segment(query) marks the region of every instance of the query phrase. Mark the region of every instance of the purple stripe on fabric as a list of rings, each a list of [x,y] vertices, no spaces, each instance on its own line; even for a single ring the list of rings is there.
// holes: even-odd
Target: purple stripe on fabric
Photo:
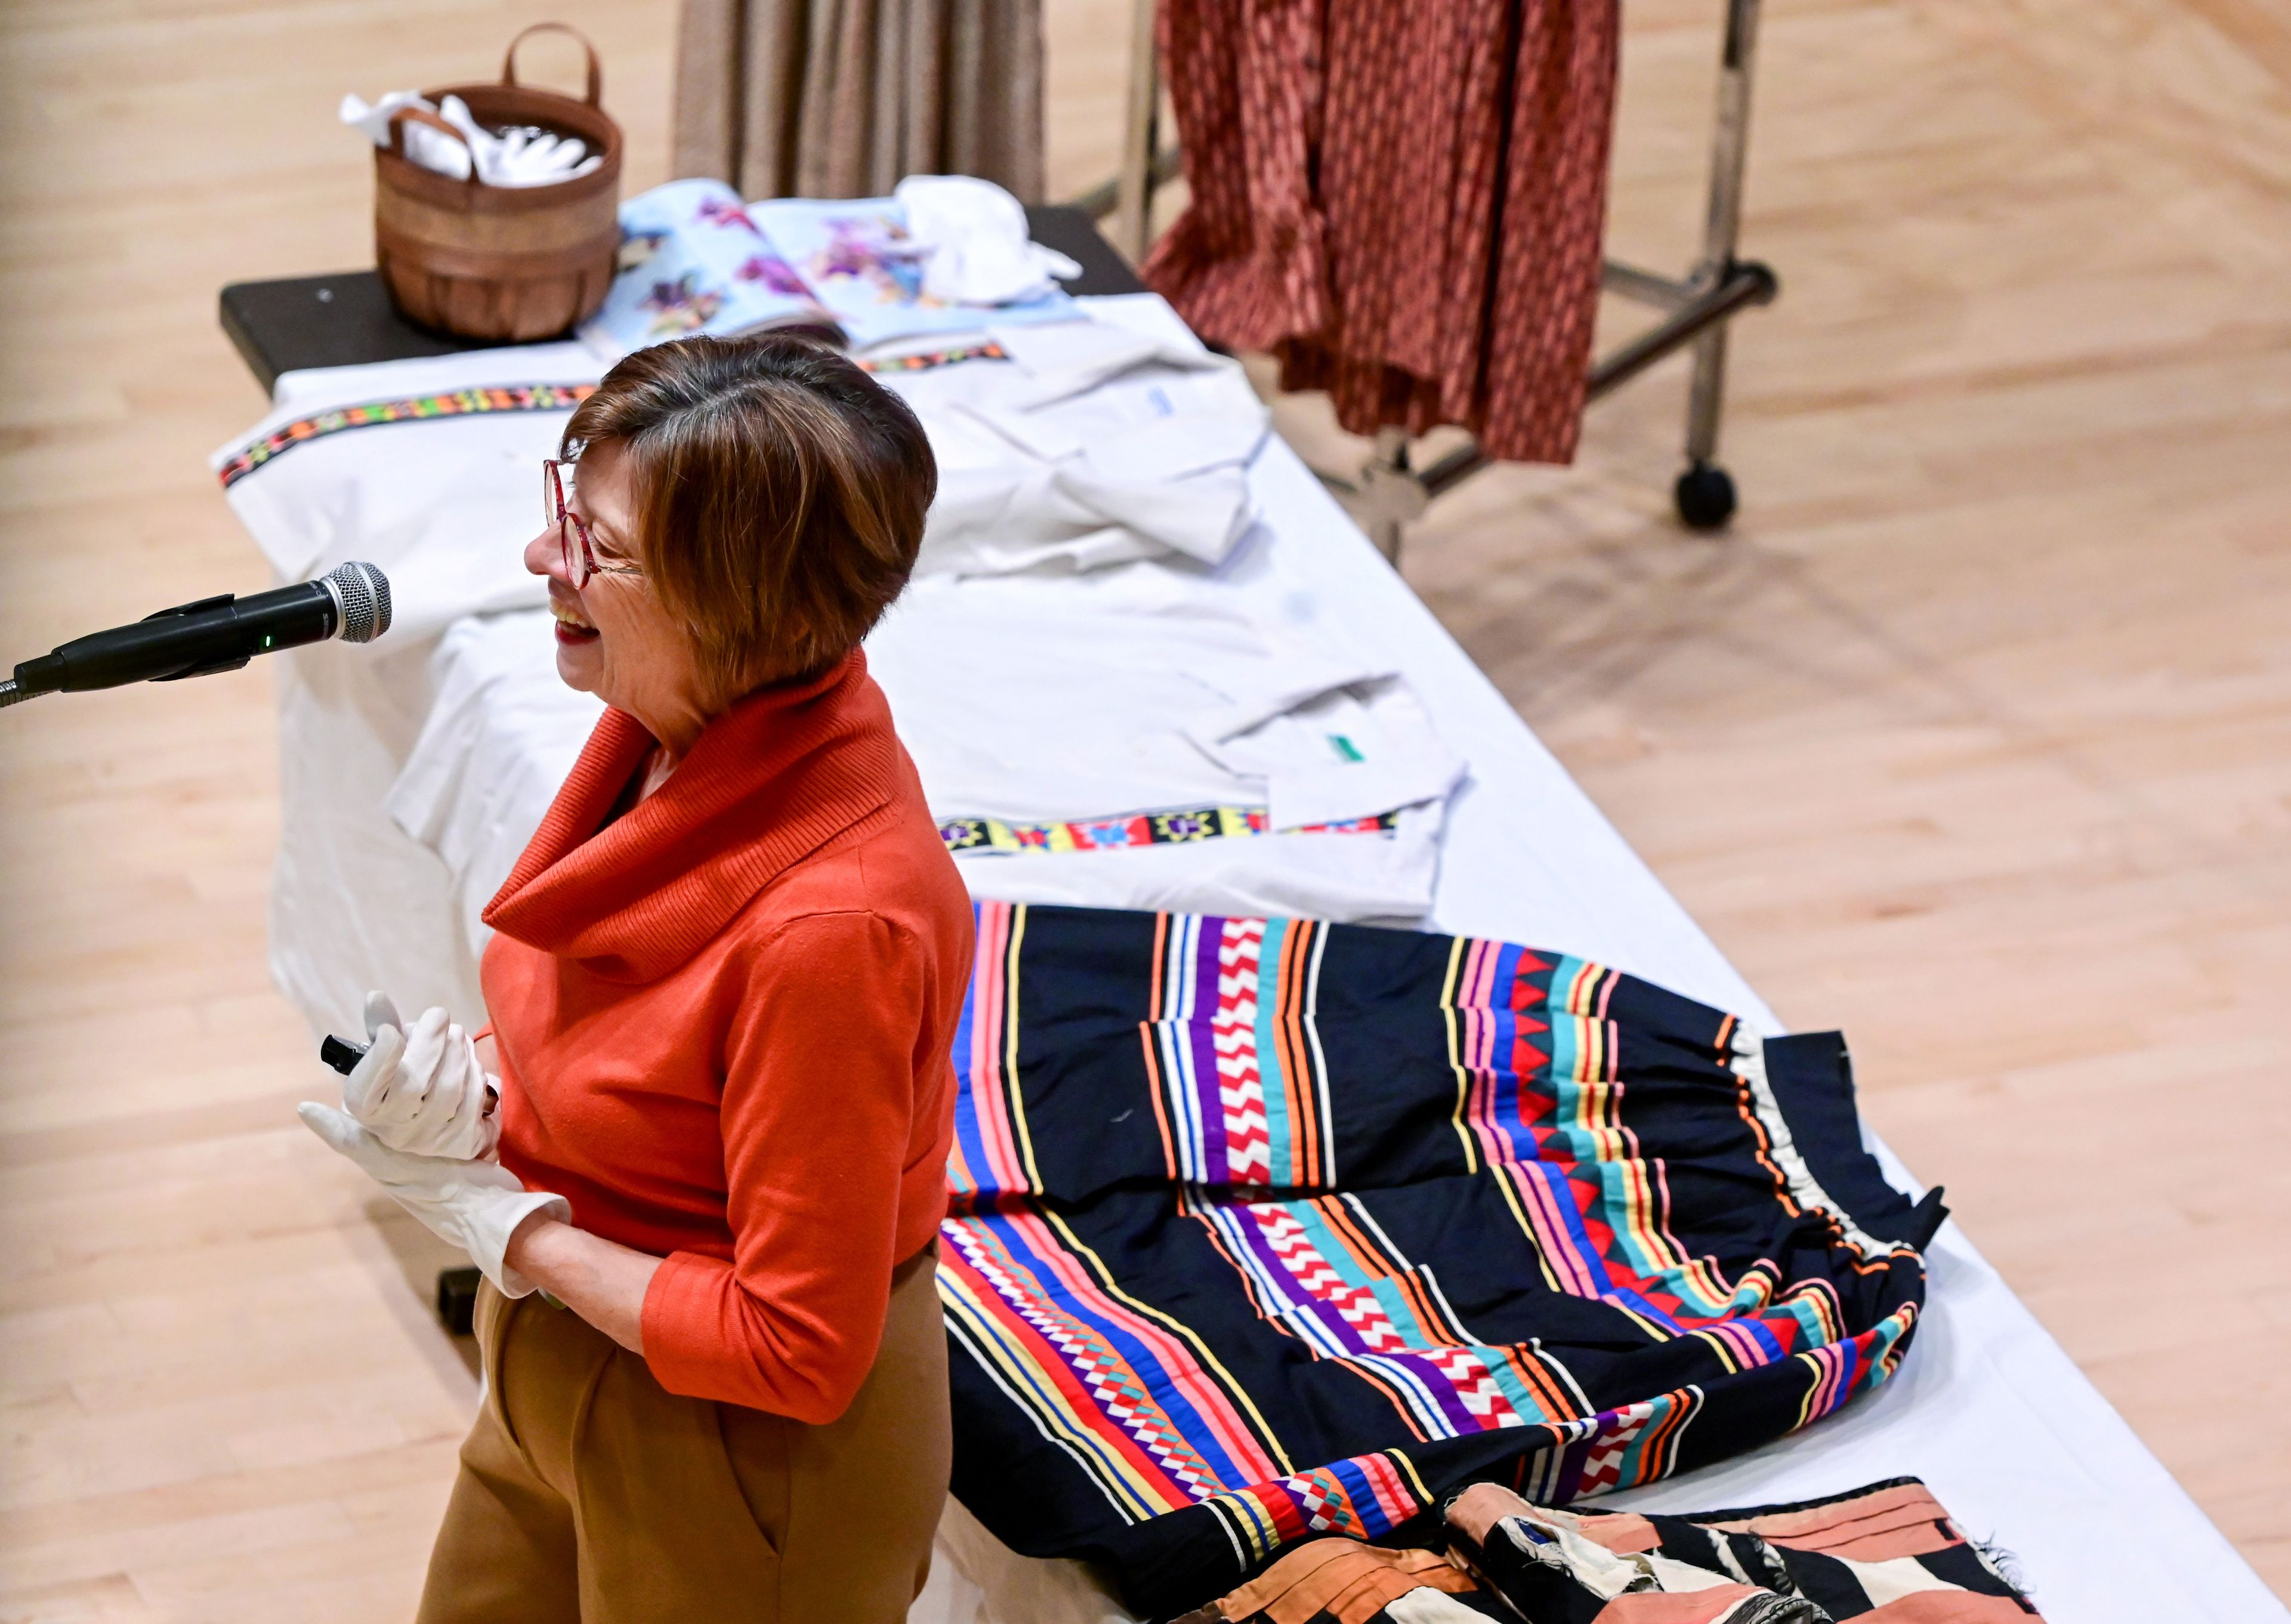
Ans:
[[[985,1282],[1022,1315],[1028,1307],[1067,1320],[1102,1339],[1191,1449],[1202,1458],[1219,1483],[1247,1483],[1258,1475],[1260,1463],[1236,1459],[1223,1445],[1196,1392],[1213,1405],[1223,1401],[1190,1361],[1173,1366],[1132,1331],[1101,1298],[1099,1306],[1082,1301],[1059,1276],[1055,1260],[1036,1251],[1019,1224],[997,1216],[972,1221],[970,1234],[989,1243],[1009,1283]],[[1070,1350],[1060,1348],[1057,1356],[1088,1390],[1103,1384],[1108,1375]],[[1095,1396],[1083,1413],[1097,1415],[1103,1425],[1120,1426],[1102,1397]],[[1241,1430],[1228,1413],[1227,1423]]]
[[[1218,1008],[1218,961],[1226,920],[1206,916],[1200,921],[1194,966],[1194,1014],[1187,1025],[1203,1128],[1203,1177],[1208,1183],[1224,1183],[1229,1177],[1230,1166],[1222,1092],[1214,1040],[1214,1022]]]
[[[1403,1363],[1415,1372],[1457,1435],[1465,1435],[1486,1430],[1488,1422],[1475,1415],[1463,1403],[1452,1379],[1424,1355],[1410,1353],[1385,1355],[1395,1363]]]
[[[1262,1225],[1244,1208],[1233,1209],[1236,1220],[1232,1228],[1239,1234],[1241,1242],[1261,1272],[1269,1281],[1280,1283],[1283,1298],[1290,1303],[1311,1302],[1314,1297],[1298,1282],[1286,1263],[1274,1249]]]

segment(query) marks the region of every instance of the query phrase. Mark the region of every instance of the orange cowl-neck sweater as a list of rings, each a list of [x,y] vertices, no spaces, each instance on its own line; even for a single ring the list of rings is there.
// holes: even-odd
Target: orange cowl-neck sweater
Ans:
[[[666,1389],[824,1424],[845,1411],[876,1356],[894,1266],[929,1243],[944,1214],[954,1087],[950,1050],[971,965],[972,911],[880,693],[857,651],[819,679],[751,696],[710,725],[662,787],[608,825],[604,822],[654,740],[631,715],[608,710],[485,920],[494,928],[481,974],[501,1061],[501,1162],[529,1186],[566,1195],[578,1226],[665,1259],[647,1289],[641,1324],[647,1363]]]

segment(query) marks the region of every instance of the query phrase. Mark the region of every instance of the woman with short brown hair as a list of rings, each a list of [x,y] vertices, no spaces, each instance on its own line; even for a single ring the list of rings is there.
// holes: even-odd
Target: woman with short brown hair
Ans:
[[[543,477],[546,521],[526,561],[549,579],[561,676],[610,707],[494,902],[482,975],[499,1073],[436,1010],[402,1033],[388,1023],[345,1089],[347,1113],[306,1105],[305,1120],[486,1271],[478,1314],[487,1390],[434,1552],[420,1617],[425,1623],[663,1620],[897,1620],[920,1588],[949,1472],[945,1350],[932,1268],[953,1123],[952,1046],[971,963],[970,907],[857,645],[912,570],[936,475],[912,414],[850,362],[805,342],[784,338],[671,342],[624,359],[575,414]]]

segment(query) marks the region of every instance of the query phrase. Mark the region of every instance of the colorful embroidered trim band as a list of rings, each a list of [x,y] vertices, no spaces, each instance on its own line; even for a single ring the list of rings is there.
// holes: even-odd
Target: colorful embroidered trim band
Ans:
[[[997,342],[987,341],[915,353],[864,359],[857,363],[861,369],[872,373],[894,373],[923,371],[963,361],[977,359],[1009,360],[1008,352]]]
[[[323,412],[283,426],[247,446],[219,469],[218,477],[224,489],[295,446],[343,430],[397,422],[484,414],[571,410],[595,391],[596,384],[583,383],[570,385],[540,384],[466,390],[359,405]]]
[[[991,818],[952,818],[941,823],[940,833],[951,853],[983,849],[1003,851],[1096,851],[1274,833],[1267,808],[1225,807],[1178,810],[1086,822],[1014,824]],[[1369,817],[1310,825],[1277,832],[1387,834],[1396,826],[1398,813],[1389,812]]]

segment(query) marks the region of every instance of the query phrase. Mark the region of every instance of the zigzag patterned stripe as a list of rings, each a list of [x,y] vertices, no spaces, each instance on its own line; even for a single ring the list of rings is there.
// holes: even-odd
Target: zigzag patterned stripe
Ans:
[[[1158,924],[1152,1019],[1141,1025],[1154,1105],[1178,1180],[1217,1188],[1312,1186],[1333,1180],[1325,1094],[1310,1007],[1325,927],[1290,921],[1170,915]]]
[[[347,430],[405,422],[425,421],[475,414],[570,410],[596,391],[595,383],[561,384],[537,383],[465,390],[357,405],[318,413],[287,424],[246,444],[218,469],[219,482],[225,490],[295,446]]]
[[[1109,1435],[1096,1421],[1096,1411],[1058,1360],[1028,1356],[1024,1331],[1014,1324],[1014,1315],[993,1291],[979,1290],[982,1282],[956,1252],[949,1252],[937,1267],[937,1287],[949,1331],[1011,1403],[1028,1414],[1042,1435],[1074,1460],[1126,1523],[1139,1522],[1183,1505],[1186,1499],[1162,1483],[1159,1467],[1128,1440]]]
[[[963,1258],[1033,1335],[1005,1342],[1031,1342],[1057,1362],[1088,1393],[1100,1428],[1113,1427],[1154,1457],[1172,1481],[1184,1485],[1189,1502],[1207,1498],[1232,1483],[1253,1481],[1287,1469],[1263,1448],[1252,1426],[1185,1340],[1107,1295],[1041,1218],[1019,1215],[948,1219],[942,1228]]]
[[[1523,985],[1524,950],[1503,944],[1459,939],[1460,970],[1450,1005],[1457,1025],[1455,1062],[1466,1088],[1460,1110],[1490,1162],[1535,1160],[1532,1126],[1520,1118],[1519,1037],[1523,1029],[1543,1030],[1540,1023],[1503,1005]],[[1529,1064],[1539,1065],[1545,1057],[1534,1052]],[[1531,968],[1544,968],[1539,960]]]
[[[1692,1387],[1645,1401],[1599,1419],[1605,1424],[1581,1444],[1573,1497],[1579,1498],[1617,1487],[1634,1486],[1668,1475],[1679,1436],[1700,1406],[1703,1395],[1700,1387]]]
[[[1335,1204],[1347,1208],[1357,1223],[1341,1233],[1331,1223],[1316,1223],[1313,1228],[1342,1249],[1341,1263],[1333,1266],[1302,1225],[1296,1226],[1294,1262],[1307,1271],[1298,1281],[1324,1299],[1354,1330],[1366,1351],[1403,1364],[1436,1405],[1435,1435],[1452,1435],[1524,1424],[1505,1379],[1482,1346],[1466,1341],[1466,1333],[1437,1298],[1431,1277],[1387,1245],[1379,1247],[1360,1231],[1372,1226],[1358,1198],[1347,1196],[1313,1204],[1329,1218]],[[1337,1267],[1348,1267],[1357,1277],[1348,1282],[1337,1276]],[[1395,1320],[1395,1306],[1406,1318]]]
[[[1213,1204],[1194,1212],[1239,1271],[1260,1312],[1304,1339],[1315,1356],[1349,1366],[1394,1403],[1420,1438],[1451,1437],[1523,1424],[1545,1412],[1503,1352],[1471,1341],[1442,1302],[1430,1276],[1368,1233],[1374,1225],[1355,1196],[1306,1202]]]
[[[1166,1412],[1152,1403],[1130,1365],[1102,1334],[1073,1314],[1056,1312],[1056,1300],[1041,1281],[974,1224],[950,1219],[942,1230],[953,1245],[939,1268],[958,1299],[977,1308],[966,1325],[1000,1366],[1022,1374],[1017,1388],[1046,1432],[1082,1443],[1084,1466],[1121,1505],[1133,1517],[1154,1515],[1204,1499],[1222,1488],[1217,1475]]]
[[[1224,1182],[1235,1185],[1269,1185],[1272,1176],[1271,1144],[1257,1041],[1259,967],[1266,927],[1263,920],[1226,920],[1218,936],[1218,1010],[1211,1027],[1218,1107],[1223,1114],[1226,1153]]]

